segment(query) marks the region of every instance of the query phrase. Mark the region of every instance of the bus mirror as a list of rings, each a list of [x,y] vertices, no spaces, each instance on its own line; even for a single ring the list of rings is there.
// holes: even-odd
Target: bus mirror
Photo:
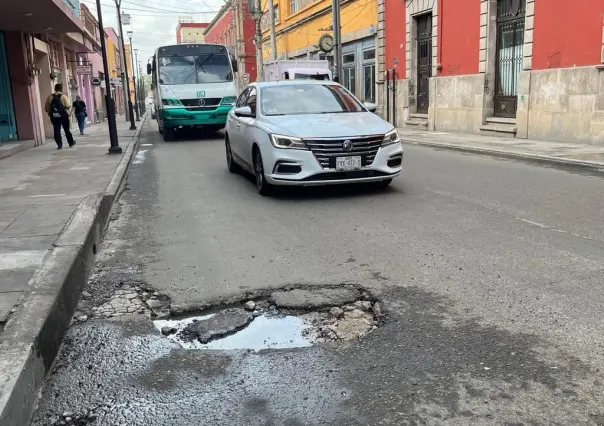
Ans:
[[[238,72],[238,63],[236,59],[231,58],[231,62],[233,70],[233,72]]]
[[[152,74],[152,68],[151,63],[147,63],[147,74],[150,75]]]

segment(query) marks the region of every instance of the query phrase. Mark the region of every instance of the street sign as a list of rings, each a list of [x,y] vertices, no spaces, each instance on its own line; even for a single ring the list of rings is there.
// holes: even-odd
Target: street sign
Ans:
[[[77,75],[82,75],[91,74],[92,72],[92,66],[90,65],[77,65],[76,67],[76,71]]]
[[[246,73],[242,75],[242,80],[244,83],[248,83],[250,77],[248,73]]]
[[[95,78],[92,78],[92,85],[96,86],[100,86],[101,84],[101,79],[97,77],[93,77]]]

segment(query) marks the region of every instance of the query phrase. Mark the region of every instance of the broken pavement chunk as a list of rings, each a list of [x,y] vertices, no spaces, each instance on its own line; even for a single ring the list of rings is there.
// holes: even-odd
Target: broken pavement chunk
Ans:
[[[203,344],[207,343],[213,340],[233,333],[245,327],[254,320],[253,313],[237,308],[232,309],[227,309],[218,313],[210,318],[189,324],[183,331],[185,335],[194,336]]]

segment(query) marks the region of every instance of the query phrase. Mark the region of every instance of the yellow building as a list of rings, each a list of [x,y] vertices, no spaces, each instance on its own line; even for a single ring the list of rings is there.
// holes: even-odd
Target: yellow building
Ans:
[[[339,81],[363,101],[375,101],[377,10],[377,0],[342,0],[341,6],[342,61],[343,69]],[[276,45],[278,59],[327,59],[333,68],[333,51],[328,53],[322,52],[318,46],[320,38],[325,34],[333,35],[332,24],[332,0],[274,0]],[[265,14],[261,26],[263,30],[263,57],[265,62],[273,59],[270,39],[268,14]],[[268,0],[263,0],[262,10],[268,10]]]
[[[181,22],[178,23],[177,30],[177,44],[205,43],[205,38],[204,31],[210,25],[207,23]]]
[[[131,45],[125,45],[126,63],[129,78],[130,94],[131,101],[134,103],[135,101],[135,91],[134,76],[132,68],[132,60]]]

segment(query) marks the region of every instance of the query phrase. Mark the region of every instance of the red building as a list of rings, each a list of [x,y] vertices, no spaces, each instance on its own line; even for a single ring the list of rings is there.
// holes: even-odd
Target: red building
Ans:
[[[238,86],[241,91],[246,86],[247,82],[253,82],[257,79],[256,56],[254,43],[255,23],[248,11],[248,3],[241,0],[229,0],[223,7],[206,29],[205,34],[206,43],[220,44],[225,45],[233,50],[238,60]],[[247,74],[247,79],[242,77]]]
[[[604,0],[378,0],[378,97],[382,114],[401,127],[548,140],[604,144],[604,75],[603,30]],[[395,83],[386,88],[385,80],[393,78]]]

